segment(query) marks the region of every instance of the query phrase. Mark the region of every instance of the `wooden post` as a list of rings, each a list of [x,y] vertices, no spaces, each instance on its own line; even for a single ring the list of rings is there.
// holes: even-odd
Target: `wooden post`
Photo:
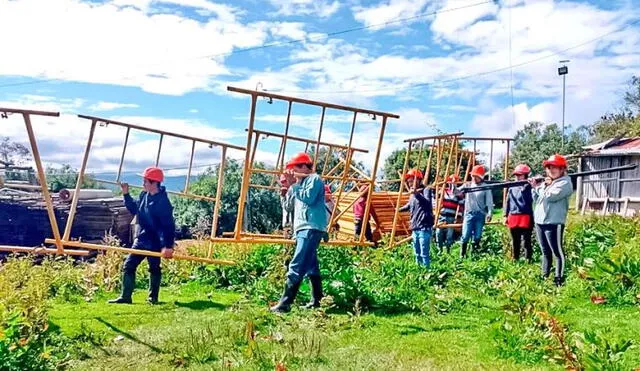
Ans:
[[[327,108],[323,106],[322,108],[320,124],[317,140],[315,146],[314,158],[313,167],[313,172],[317,172],[317,162],[319,154],[320,145],[323,128],[324,121],[326,109]]]
[[[424,146],[425,142],[423,139],[420,143],[420,147],[417,164],[416,168],[419,169],[421,169],[421,162]]]
[[[583,198],[582,206],[581,215],[584,215],[586,211],[586,208],[589,202],[588,196]]]
[[[607,214],[608,210],[609,197],[608,196],[604,198],[606,199],[605,200],[603,205],[602,214],[603,216]]]
[[[431,168],[433,151],[436,144],[436,139],[434,138],[432,144],[429,149],[429,153],[427,165],[426,170],[424,176],[423,183],[425,186],[429,184],[428,179],[429,181],[430,176],[430,172]]]
[[[474,151],[473,163],[472,167],[475,166],[476,166],[476,161],[477,145],[477,141],[475,138],[473,141],[473,153]]]
[[[50,193],[49,192],[44,168],[42,164],[40,155],[29,114],[27,113],[23,113],[23,117],[32,150],[33,157],[37,168],[39,181],[46,206],[49,219],[57,250],[59,254],[62,254],[64,249],[61,239],[54,208]]]
[[[119,165],[116,179],[115,183],[120,183],[120,179],[126,151],[127,146],[131,127],[127,127],[126,132],[123,148]]]
[[[455,135],[452,140],[448,158],[446,167],[445,171],[445,175],[444,184],[436,188],[436,192],[440,191],[436,194],[437,200],[436,209],[436,213],[434,217],[436,224],[439,218],[441,209],[445,194],[446,186],[446,179],[448,172],[449,174],[451,162],[454,151],[457,147],[457,139],[458,139]]]
[[[63,240],[69,240],[72,227],[76,212],[78,201],[80,197],[80,191],[83,182],[90,151],[95,130],[96,126],[96,122],[94,119],[91,124],[90,130],[81,165],[79,171],[75,189],[72,199],[71,207],[70,207],[65,229],[64,231]]]
[[[576,193],[575,204],[576,211],[581,209],[580,208],[581,203],[583,196],[583,181],[582,177],[578,177],[577,179],[576,186]],[[583,161],[582,157],[578,157],[578,172],[584,171],[583,170]]]
[[[494,141],[492,138],[490,141],[490,150],[489,169],[489,180],[492,180],[493,160],[494,142]]]
[[[226,162],[226,152],[227,148],[223,146],[221,156],[221,161],[219,165],[218,179],[215,198],[215,202],[213,212],[211,234],[211,238],[215,238],[217,233],[217,229],[218,223],[222,189],[224,181],[224,173]],[[211,258],[213,248],[212,243],[210,243],[207,257]]]
[[[405,182],[405,177],[407,173],[407,169],[411,152],[412,143],[409,142],[404,161],[402,173],[400,179],[400,186],[398,191],[398,195],[394,211],[394,216],[392,229],[390,238],[389,239],[389,248],[393,248],[395,245],[394,241],[397,229],[398,219],[400,215],[399,209],[402,198],[402,195]]]
[[[348,150],[347,155],[344,172],[341,180],[339,189],[337,197],[335,201],[336,205],[339,204],[342,193],[345,186],[346,178],[348,177],[353,151]],[[354,113],[351,128],[349,141],[348,148],[352,147],[353,140],[357,118],[357,111]],[[337,208],[333,208],[331,215],[329,219],[329,226],[334,225],[336,221],[335,218],[335,213]]]
[[[510,154],[510,142],[508,139],[506,145],[506,150],[504,168],[504,180],[507,181],[508,179],[509,164]],[[502,202],[503,208],[504,208],[506,204],[507,194],[507,188],[504,188],[503,191],[503,204]]]
[[[374,166],[372,169],[370,184],[368,193],[368,197],[365,209],[363,224],[359,238],[359,242],[364,242],[366,227],[366,222],[368,222],[370,215],[372,199],[373,191],[374,193],[375,183],[379,162],[381,149],[387,122],[387,116],[383,116],[380,130],[378,143],[376,149],[376,153],[374,161]]]
[[[328,164],[328,161],[332,152],[333,148],[332,146],[329,146],[327,150],[327,152],[325,156],[324,164],[323,165],[322,174],[325,174],[326,168]]]
[[[193,139],[192,144],[190,158],[189,164],[187,177],[186,178],[184,192],[188,193],[193,163],[194,156],[195,150],[195,144],[197,143]]]
[[[245,160],[243,172],[243,178],[236,222],[234,233],[234,239],[239,241],[242,228],[243,217],[245,206],[246,197],[248,192],[251,175],[249,172],[250,168],[251,155],[250,151],[253,134],[257,99],[257,95],[253,92],[251,95],[251,103],[246,147],[247,151],[245,155]]]
[[[624,202],[623,215],[625,218],[628,214],[628,208],[630,200],[630,197],[626,197]]]
[[[164,134],[160,134],[159,146],[158,148],[157,155],[155,163],[156,168],[159,164],[159,162],[162,146],[163,142]]]

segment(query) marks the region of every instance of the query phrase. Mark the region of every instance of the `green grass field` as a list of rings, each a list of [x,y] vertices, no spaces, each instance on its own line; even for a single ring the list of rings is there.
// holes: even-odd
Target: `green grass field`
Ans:
[[[160,370],[182,366],[197,370],[237,368],[242,369],[273,369],[281,361],[287,369],[362,370],[426,370],[430,369],[457,370],[482,369],[501,370],[562,369],[546,361],[533,365],[518,364],[498,357],[491,334],[501,310],[489,297],[482,306],[448,314],[431,316],[414,314],[384,315],[369,313],[358,316],[353,314],[298,310],[283,316],[269,314],[266,307],[257,306],[234,292],[212,291],[209,287],[193,284],[177,288],[163,288],[161,294],[162,304],[155,306],[144,304],[145,293],[138,289],[132,305],[108,305],[102,297],[90,303],[54,303],[50,311],[50,322],[65,334],[94,344],[86,349],[87,359],[74,361],[71,366],[76,369],[115,370],[133,369]],[[631,307],[619,309],[595,306],[587,302],[566,300],[560,320],[580,330],[610,328],[612,332],[640,343],[640,309]],[[625,354],[625,369],[640,366],[640,348],[633,348]],[[247,327],[254,327],[255,331],[247,331]]]

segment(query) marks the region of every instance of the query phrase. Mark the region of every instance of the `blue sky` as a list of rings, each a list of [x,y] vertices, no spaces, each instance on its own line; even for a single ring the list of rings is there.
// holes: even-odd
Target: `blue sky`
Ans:
[[[131,123],[243,145],[249,97],[226,92],[226,85],[255,89],[259,82],[264,89],[290,95],[398,113],[402,117],[390,123],[384,143],[383,157],[402,145],[402,139],[442,132],[464,131],[468,135],[511,136],[528,121],[560,122],[562,83],[556,72],[559,59],[570,59],[567,86],[567,123],[575,127],[598,119],[604,112],[616,109],[629,77],[640,74],[640,1],[467,0],[394,0],[372,1],[293,0],[237,1],[179,0],[0,0],[0,32],[4,45],[0,69],[0,106],[62,111],[61,118],[35,120],[45,162],[52,164],[69,163],[77,168],[90,126],[73,115],[78,113],[114,118]],[[118,164],[125,131],[111,127],[99,129],[90,163],[92,171],[111,170]],[[127,154],[126,169],[137,170],[155,159],[157,137],[135,133]],[[282,103],[268,104],[263,100],[258,107],[257,128],[273,131],[283,131],[287,107]],[[293,105],[292,133],[315,139],[320,110]],[[160,164],[169,168],[187,165],[190,143],[166,140]],[[351,118],[341,112],[330,112],[323,140],[346,143]],[[356,146],[374,150],[378,124],[363,116],[357,126]],[[3,135],[26,141],[23,124],[15,117],[0,123]],[[272,163],[279,143],[267,140],[260,144],[257,159]],[[197,150],[196,164],[217,163],[218,151],[203,147]],[[370,28],[332,35],[328,34],[361,27]],[[361,159],[370,164],[373,156],[365,154]],[[288,154],[303,149],[290,145]],[[241,159],[240,152],[229,155]]]

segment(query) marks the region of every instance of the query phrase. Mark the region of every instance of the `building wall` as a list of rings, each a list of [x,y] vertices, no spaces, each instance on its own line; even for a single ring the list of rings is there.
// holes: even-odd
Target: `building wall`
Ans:
[[[639,164],[638,168],[622,172],[593,175],[582,178],[578,187],[579,193],[576,206],[580,208],[585,197],[590,198],[604,198],[606,197],[619,198],[631,197],[640,198],[640,181],[626,181],[624,180],[640,179],[640,155],[621,155],[619,156],[589,156],[581,158],[581,167],[580,171],[586,171],[604,169],[631,164]],[[608,208],[610,212],[620,212],[623,204],[613,204]],[[630,203],[629,208],[630,212],[640,211],[640,206],[636,203]],[[603,205],[595,204],[590,207],[598,209]]]

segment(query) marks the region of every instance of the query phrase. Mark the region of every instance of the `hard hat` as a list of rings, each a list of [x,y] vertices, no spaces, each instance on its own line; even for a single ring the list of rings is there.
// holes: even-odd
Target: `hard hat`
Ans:
[[[485,176],[485,171],[486,173],[485,167],[482,165],[477,165],[473,167],[471,172],[471,176],[476,176],[482,178]]]
[[[162,182],[164,178],[163,172],[160,168],[156,167],[147,167],[142,174],[138,174],[142,177],[151,181]]]
[[[407,179],[413,177],[421,179],[423,178],[423,176],[422,172],[418,169],[412,169],[407,172],[406,177]]]
[[[530,167],[525,164],[520,164],[516,166],[513,172],[513,175],[526,175],[530,174],[531,170]]]
[[[287,162],[286,167],[288,169],[290,169],[297,165],[308,164],[313,164],[313,159],[306,153],[302,152],[295,155]]]
[[[557,167],[566,168],[567,166],[567,161],[565,157],[561,155],[557,154],[555,154],[551,156],[550,155],[549,159],[543,161],[543,166],[547,167],[548,166],[553,166]]]
[[[460,181],[460,177],[458,175],[454,174],[450,175],[449,175],[446,180],[449,182],[456,182]]]

